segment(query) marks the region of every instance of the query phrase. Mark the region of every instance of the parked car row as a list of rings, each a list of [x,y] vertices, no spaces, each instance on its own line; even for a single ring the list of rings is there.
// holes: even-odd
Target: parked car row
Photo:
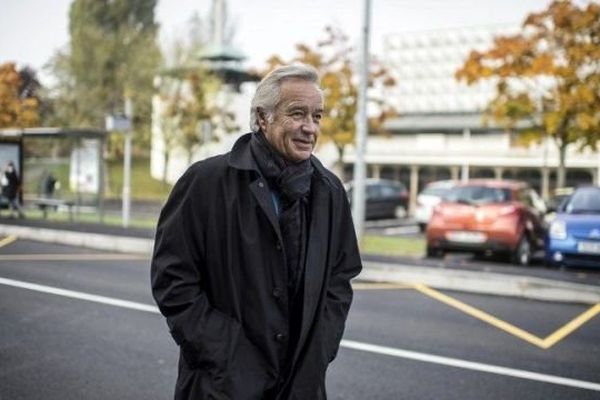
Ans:
[[[524,182],[484,179],[454,184],[441,198],[433,210],[426,231],[428,257],[440,257],[449,252],[470,252],[477,255],[490,254],[503,254],[514,264],[528,265],[534,252],[544,250],[547,263],[553,265],[600,267],[600,187],[580,187],[563,199],[557,209],[549,208],[540,196]],[[548,212],[556,212],[551,223],[547,221]]]
[[[547,204],[526,182],[507,180],[478,179],[465,182],[449,180],[428,183],[418,196],[415,219],[426,236],[428,257],[441,257],[448,252],[469,252],[478,255],[502,255],[513,263],[519,265],[528,265],[534,252],[544,250],[546,264],[558,266],[581,266],[600,267],[600,187],[561,188],[556,190],[551,200]],[[365,184],[366,204],[365,219],[394,218],[406,215],[409,197],[407,187],[400,182],[382,179],[366,179]],[[346,186],[348,197],[352,203],[354,183],[350,181]]]
[[[372,219],[395,218],[406,216],[409,195],[406,187],[403,183],[395,181],[383,179],[367,179],[365,182],[365,193],[366,197],[365,208],[365,219]],[[354,182],[351,181],[346,184],[346,189],[349,200],[352,204],[353,198]]]

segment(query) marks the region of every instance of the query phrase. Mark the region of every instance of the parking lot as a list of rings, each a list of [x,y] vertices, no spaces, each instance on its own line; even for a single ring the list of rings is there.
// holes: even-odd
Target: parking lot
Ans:
[[[396,285],[355,282],[356,295],[341,349],[328,374],[328,390],[330,399],[508,399],[592,399],[600,396],[600,346],[597,340],[600,335],[600,305],[564,304],[460,293],[443,292],[420,285]],[[170,337],[164,319],[158,314],[150,294],[148,257],[143,256],[101,252],[3,237],[0,241],[0,305],[3,322],[0,326],[0,399],[107,399],[170,399],[176,375],[177,349]]]

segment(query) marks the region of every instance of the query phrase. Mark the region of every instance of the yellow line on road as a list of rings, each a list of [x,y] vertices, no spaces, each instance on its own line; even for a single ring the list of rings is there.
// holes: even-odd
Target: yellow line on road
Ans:
[[[10,235],[0,240],[0,247],[3,247],[17,240],[17,236],[13,235]]]
[[[552,346],[577,329],[585,323],[595,316],[600,313],[600,304],[596,304],[569,322],[547,337],[543,341],[543,347],[547,349]]]
[[[354,290],[376,290],[397,289],[412,289],[414,285],[402,284],[380,283],[370,283],[362,282],[360,283],[353,283],[352,286]]]
[[[415,284],[415,289],[422,293],[468,314],[508,333],[541,348],[546,348],[542,339],[532,334],[509,323],[499,319],[474,307],[473,307],[453,298],[421,284]]]
[[[115,261],[138,260],[148,260],[151,258],[147,255],[125,254],[11,254],[9,255],[0,255],[0,261]]]

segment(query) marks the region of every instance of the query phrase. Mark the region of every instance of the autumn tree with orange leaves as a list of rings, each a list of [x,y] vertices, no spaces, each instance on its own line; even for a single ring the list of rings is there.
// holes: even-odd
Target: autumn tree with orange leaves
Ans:
[[[357,76],[355,72],[355,64],[356,54],[353,47],[349,43],[349,37],[339,29],[332,27],[325,27],[325,38],[313,46],[302,44],[296,44],[297,55],[293,59],[286,62],[276,55],[272,56],[268,61],[270,71],[277,66],[295,62],[299,62],[315,66],[321,78],[321,86],[324,91],[325,99],[325,114],[321,121],[321,138],[334,144],[338,153],[338,158],[334,168],[341,177],[343,158],[346,146],[354,142],[356,129],[355,118],[357,111]],[[375,115],[369,118],[369,133],[381,133],[384,120],[396,112],[385,100],[383,96],[377,96],[375,92],[380,91],[394,84],[394,80],[377,60],[373,60],[370,68],[369,95],[368,101],[370,108],[376,110]]]
[[[591,1],[586,7],[579,7],[570,1],[553,1],[545,11],[530,14],[526,19],[519,34],[497,37],[489,50],[483,52],[473,51],[464,64],[456,73],[456,78],[471,84],[484,79],[495,79],[497,83],[497,92],[486,113],[507,128],[512,130],[519,121],[529,121],[529,128],[521,132],[523,140],[539,140],[547,135],[554,139],[559,150],[559,167],[557,177],[557,186],[565,186],[565,156],[567,147],[573,143],[581,148],[589,147],[595,150],[600,136],[600,5]]]
[[[0,128],[9,128],[13,127],[20,128],[35,126],[39,120],[39,100],[35,97],[25,81],[22,71],[18,71],[15,64],[10,62],[0,65]]]

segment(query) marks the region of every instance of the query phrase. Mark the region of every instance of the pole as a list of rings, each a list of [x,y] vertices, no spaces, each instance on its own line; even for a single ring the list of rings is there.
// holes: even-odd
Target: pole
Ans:
[[[122,226],[126,228],[129,226],[130,216],[130,206],[131,202],[130,197],[130,188],[131,184],[130,180],[131,172],[131,157],[132,127],[133,107],[130,96],[125,99],[125,114],[130,122],[130,126],[124,134],[125,138],[124,151],[123,188],[122,195]]]
[[[354,171],[353,194],[353,216],[357,238],[361,243],[364,229],[365,205],[365,185],[366,171],[364,158],[367,136],[367,90],[369,66],[369,51],[371,0],[365,0],[364,7],[364,17],[362,33],[362,39],[359,82],[358,99],[358,111],[356,119],[357,132],[356,133],[356,145]]]

